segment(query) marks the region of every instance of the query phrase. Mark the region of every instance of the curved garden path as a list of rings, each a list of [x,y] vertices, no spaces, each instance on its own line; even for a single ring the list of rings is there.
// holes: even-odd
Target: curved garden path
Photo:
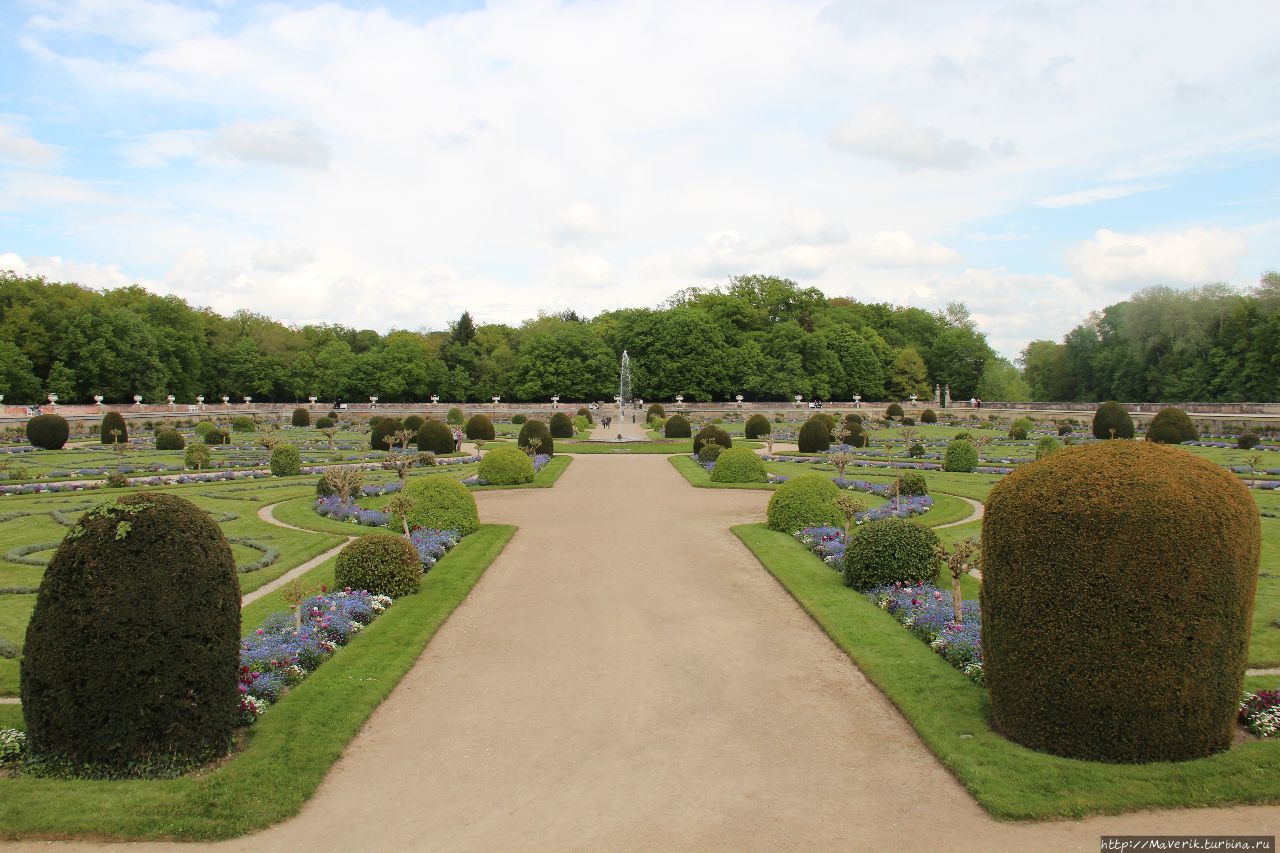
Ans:
[[[347,536],[342,543],[322,553],[285,573],[277,578],[253,591],[242,596],[242,607],[259,599],[282,587],[290,581],[302,575],[338,554],[356,536]],[[316,532],[282,522],[274,517],[274,510],[282,501],[260,507],[257,512],[257,517],[268,524],[292,530],[312,533]]]
[[[661,454],[580,456],[552,489],[478,494],[484,521],[519,524],[518,534],[344,753],[299,816],[267,831],[218,845],[234,851],[350,850],[671,850],[887,849],[916,850],[1096,850],[1100,834],[1254,833],[1280,826],[1280,807],[1175,811],[1042,824],[1009,824],[992,821],[932,755],[897,711],[825,636],[728,530],[733,523],[761,519],[768,492],[692,489]],[[19,846],[93,848],[94,844]]]

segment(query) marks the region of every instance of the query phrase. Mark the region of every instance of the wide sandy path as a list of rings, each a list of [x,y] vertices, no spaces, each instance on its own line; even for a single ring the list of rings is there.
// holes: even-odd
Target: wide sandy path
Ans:
[[[922,745],[911,728],[728,532],[730,524],[762,517],[767,492],[691,489],[661,455],[579,456],[552,490],[480,493],[483,520],[520,524],[518,534],[386,702],[374,714],[298,817],[265,832],[221,845],[230,850],[851,850],[1096,850],[1101,833],[1274,832],[1280,825],[1280,807],[1170,812],[1038,825],[1003,825],[990,819]]]

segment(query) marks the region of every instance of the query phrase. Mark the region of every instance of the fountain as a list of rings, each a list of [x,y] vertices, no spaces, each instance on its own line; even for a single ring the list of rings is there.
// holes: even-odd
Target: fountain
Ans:
[[[632,393],[632,378],[630,360],[627,352],[624,348],[621,358],[619,380],[619,427],[625,422],[625,409]]]

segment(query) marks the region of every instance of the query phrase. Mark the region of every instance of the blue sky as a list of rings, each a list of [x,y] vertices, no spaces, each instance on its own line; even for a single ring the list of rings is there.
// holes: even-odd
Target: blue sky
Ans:
[[[835,295],[935,308],[962,299],[999,350],[1012,357],[1032,338],[1058,338],[1092,311],[1157,283],[1181,288],[1224,281],[1246,289],[1280,263],[1280,62],[1274,55],[1277,20],[1266,2],[1025,2],[948,3],[739,0],[612,2],[273,3],[146,0],[17,0],[0,7],[0,267],[104,288],[133,282],[226,312],[246,308],[293,322],[338,322],[370,328],[440,328],[466,308],[485,321],[515,322],[543,311],[654,305],[681,287],[715,285],[734,273],[779,273]]]

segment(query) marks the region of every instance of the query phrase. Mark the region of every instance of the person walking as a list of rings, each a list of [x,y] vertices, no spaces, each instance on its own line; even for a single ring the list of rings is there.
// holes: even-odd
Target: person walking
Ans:
[[[459,428],[455,427],[453,430],[453,435],[455,442],[455,452],[461,452],[461,448],[463,437],[463,431]]]

